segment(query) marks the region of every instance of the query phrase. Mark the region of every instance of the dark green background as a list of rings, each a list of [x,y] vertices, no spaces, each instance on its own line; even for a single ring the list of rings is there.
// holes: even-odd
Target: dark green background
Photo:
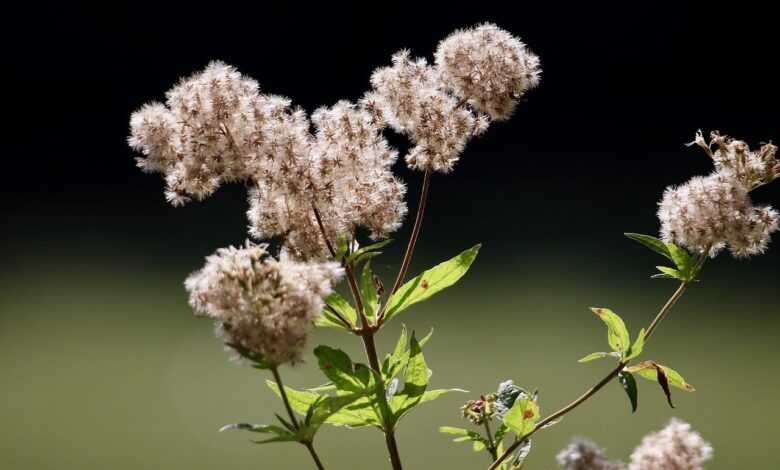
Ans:
[[[586,307],[609,306],[624,317],[633,333],[645,326],[674,289],[674,283],[647,279],[662,258],[621,237],[624,231],[657,233],[656,206],[664,187],[710,171],[706,155],[683,146],[698,128],[722,130],[755,143],[779,137],[776,79],[764,63],[778,54],[775,15],[743,5],[725,11],[694,4],[647,2],[631,8],[622,3],[576,6],[563,3],[511,4],[386,5],[378,14],[367,6],[133,4],[104,6],[42,4],[34,11],[10,12],[10,87],[6,110],[12,120],[4,156],[2,262],[0,277],[0,469],[309,469],[306,451],[293,445],[253,446],[242,433],[216,433],[222,424],[238,421],[267,422],[282,408],[264,384],[265,374],[229,363],[208,322],[192,317],[181,281],[218,247],[245,240],[245,190],[239,185],[224,187],[210,200],[174,210],[163,202],[161,178],[139,173],[124,142],[129,114],[147,100],[158,99],[178,78],[219,57],[258,79],[267,91],[289,95],[309,111],[343,97],[355,100],[368,86],[369,73],[402,46],[429,58],[438,40],[455,28],[490,19],[522,37],[542,58],[542,86],[530,93],[511,122],[494,126],[485,137],[471,143],[452,175],[434,177],[428,213],[412,273],[447,258],[479,241],[485,244],[473,269],[456,287],[405,313],[381,332],[379,346],[384,352],[395,342],[401,322],[418,331],[437,330],[425,351],[434,387],[461,387],[472,393],[447,396],[421,408],[402,423],[398,440],[407,468],[486,469],[487,458],[435,431],[441,425],[463,426],[458,406],[508,379],[541,391],[543,413],[569,402],[608,371],[609,363],[576,364],[578,357],[605,348],[605,329]],[[778,317],[780,249],[774,243],[767,255],[743,262],[722,255],[706,266],[701,282],[692,288],[649,344],[646,355],[679,370],[698,390],[692,394],[675,392],[677,410],[670,410],[656,384],[640,382],[640,410],[632,416],[624,394],[615,383],[555,427],[537,435],[528,468],[555,469],[554,455],[575,434],[596,439],[613,458],[625,458],[643,435],[676,416],[689,421],[716,447],[711,469],[777,469]],[[381,436],[374,431],[326,428],[316,442],[329,469],[386,468]],[[409,231],[408,225],[376,266],[388,285]],[[310,362],[283,372],[291,386],[315,386],[324,380]],[[316,330],[308,347],[329,343],[361,356],[357,339]],[[398,165],[414,206],[421,176]],[[757,191],[756,200],[780,205],[778,186]],[[390,137],[404,151],[403,139]]]

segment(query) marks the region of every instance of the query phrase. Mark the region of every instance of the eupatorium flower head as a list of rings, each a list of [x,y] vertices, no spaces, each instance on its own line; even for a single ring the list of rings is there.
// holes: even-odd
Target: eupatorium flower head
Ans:
[[[632,453],[628,470],[655,470],[659,469],[678,470],[702,470],[704,463],[713,457],[713,447],[702,438],[700,434],[692,430],[689,424],[673,418],[667,426],[662,430],[644,437],[641,443]]]
[[[621,462],[614,462],[607,459],[600,448],[592,441],[582,438],[574,438],[568,446],[559,452],[556,458],[559,466],[565,470],[621,470],[625,469],[625,465]]]
[[[364,97],[363,102],[369,108],[379,110],[386,123],[396,131],[409,137],[415,145],[406,156],[406,162],[412,168],[420,170],[429,169],[445,173],[450,171],[470,138],[483,132],[488,127],[486,118],[477,116],[454,97],[442,89],[439,72],[422,58],[412,59],[408,51],[397,52],[393,57],[391,66],[379,68],[373,72],[371,79],[373,90]]]
[[[769,242],[771,234],[778,229],[778,213],[769,206],[760,207],[753,205],[745,187],[734,174],[717,172],[705,177],[695,177],[681,186],[667,188],[659,205],[658,216],[661,223],[661,236],[665,241],[677,244],[697,253],[706,253],[713,256],[726,246],[735,257],[746,257],[764,252]]]
[[[227,343],[236,344],[249,351],[262,354],[271,364],[294,363],[299,360],[307,334],[323,307],[323,298],[331,292],[333,283],[343,274],[337,263],[296,262],[283,253],[278,260],[269,255],[265,245],[255,245],[248,243],[242,248],[229,247],[220,249],[207,258],[205,266],[187,278],[184,284],[190,295],[190,303],[197,314],[208,316],[216,321],[219,335],[224,336]]]
[[[759,186],[769,183],[780,176],[780,162],[776,157],[777,147],[770,142],[762,145],[758,150],[751,150],[747,143],[721,134],[717,131],[712,131],[710,143],[705,140],[701,131],[698,131],[693,144],[700,146],[713,160],[717,172],[731,175],[740,181],[745,188],[750,191]]]
[[[518,101],[528,89],[535,87],[539,83],[541,70],[538,57],[527,50],[525,44],[509,33],[493,24],[487,23],[475,27],[454,32],[439,44],[435,57],[442,84],[460,98],[464,99],[477,110],[490,115],[493,120],[504,120],[510,117]]]

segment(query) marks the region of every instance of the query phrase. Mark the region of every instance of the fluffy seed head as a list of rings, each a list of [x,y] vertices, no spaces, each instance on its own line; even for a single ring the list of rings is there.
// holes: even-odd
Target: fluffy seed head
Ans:
[[[641,443],[632,453],[628,470],[655,470],[659,469],[672,470],[702,470],[704,463],[713,457],[713,449],[710,443],[706,442],[698,433],[692,430],[689,424],[673,418],[667,426],[662,430],[644,437]]]
[[[735,257],[746,257],[764,252],[768,245],[772,233],[778,229],[778,213],[770,207],[757,207],[752,204],[747,190],[736,176],[730,173],[716,173],[704,177],[695,177],[681,186],[667,188],[659,205],[658,216],[661,223],[661,237],[667,242],[672,242],[698,253],[706,253],[714,257],[721,249],[727,247]]]
[[[359,227],[367,227],[374,238],[380,238],[398,229],[407,211],[404,199],[406,189],[402,182],[392,175],[391,167],[397,157],[397,152],[391,148],[381,133],[381,125],[370,111],[345,101],[341,101],[330,108],[320,108],[312,116],[316,134],[306,139],[305,149],[291,151],[289,161],[283,161],[276,171],[269,170],[256,180],[256,187],[250,192],[248,217],[250,221],[250,234],[259,239],[285,234],[287,247],[300,259],[326,255],[326,245],[313,209],[318,209],[327,237],[334,243],[342,236],[351,234]],[[292,147],[302,139],[293,137],[290,141]]]
[[[702,132],[698,131],[694,141],[690,144],[695,144],[701,147],[713,160],[717,172],[730,175],[738,179],[745,188],[750,191],[759,186],[769,183],[780,176],[780,161],[776,159],[777,147],[770,142],[762,145],[758,150],[751,150],[747,143],[721,134],[717,131],[713,131],[710,136],[711,140],[707,142],[703,136]]]
[[[565,470],[621,470],[625,469],[625,465],[621,462],[614,462],[607,459],[600,448],[592,441],[582,438],[574,438],[567,447],[560,451],[556,457],[558,465]]]
[[[535,87],[539,83],[541,71],[538,57],[526,49],[525,44],[509,33],[493,24],[487,23],[475,27],[454,32],[440,43],[436,51],[435,60],[443,85],[454,93],[457,97],[468,100],[469,104],[479,111],[488,114],[494,120],[505,120],[510,117],[518,101],[528,89]]]
[[[323,307],[323,298],[331,292],[333,283],[342,275],[342,269],[335,263],[296,262],[283,253],[277,261],[269,255],[265,245],[255,245],[248,243],[243,248],[227,247],[206,258],[205,267],[186,278],[185,286],[190,295],[190,303],[197,314],[207,316],[215,320],[218,333],[229,343],[238,345],[252,352],[261,354],[272,364],[294,363],[299,361],[307,334]]]
[[[476,115],[455,97],[445,92],[441,87],[440,75],[436,68],[429,65],[425,59],[412,59],[408,51],[403,50],[395,54],[392,59],[392,65],[375,70],[371,78],[373,89],[363,99],[364,106],[378,111],[384,121],[396,131],[409,137],[415,145],[406,156],[406,162],[411,168],[421,170],[429,169],[445,173],[450,171],[470,138],[483,132],[488,124],[486,117]]]

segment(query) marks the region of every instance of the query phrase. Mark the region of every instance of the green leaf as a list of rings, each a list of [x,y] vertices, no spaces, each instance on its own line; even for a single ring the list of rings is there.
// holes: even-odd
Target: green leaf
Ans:
[[[422,396],[421,401],[417,404],[420,404],[432,401],[446,394],[453,392],[468,393],[468,391],[461,389],[453,388],[451,389],[438,389],[426,391]]]
[[[477,245],[461,253],[453,258],[425,271],[401,286],[388,300],[385,316],[387,321],[412,305],[425,300],[442,290],[455,284],[469,269],[476,257],[481,245]]]
[[[370,261],[367,261],[363,268],[359,287],[365,314],[368,319],[373,321],[377,312],[378,304],[378,297],[375,285],[373,272],[370,266]]]
[[[644,378],[651,380],[657,380],[657,370],[660,368],[664,373],[668,380],[669,384],[684,391],[692,392],[696,390],[691,384],[687,383],[683,377],[678,372],[671,368],[663,365],[658,364],[653,361],[645,361],[636,365],[626,368],[627,371],[638,374]]]
[[[344,324],[330,309],[336,312],[349,323],[350,327],[355,327],[357,324],[357,313],[347,300],[337,293],[333,291],[325,300],[326,306],[316,324],[317,326],[328,327],[336,327],[350,331]]]
[[[593,307],[591,311],[604,321],[608,330],[608,341],[611,348],[616,351],[622,354],[626,353],[630,346],[630,336],[622,319],[610,309]]]
[[[675,279],[683,281],[687,280],[687,277],[681,272],[677,269],[665,266],[656,266],[656,268],[662,273],[650,276],[654,278]]]
[[[335,254],[334,259],[337,261],[341,261],[348,251],[350,243],[348,237],[345,235],[343,235],[338,238],[335,249]]]
[[[638,404],[638,392],[635,379],[632,374],[625,371],[621,371],[618,376],[619,382],[622,387],[628,396],[631,403],[632,408],[632,412],[636,412]]]
[[[625,233],[624,235],[630,239],[636,241],[655,252],[673,261],[674,261],[666,243],[656,237],[635,233]]]
[[[264,356],[260,353],[254,352],[247,349],[236,343],[224,343],[229,347],[234,350],[237,354],[251,363],[253,368],[264,370],[270,369],[273,365],[266,360]]]
[[[362,397],[358,394],[350,394],[352,395],[330,396],[326,396],[314,402],[307,414],[306,425],[303,431],[302,437],[306,440],[312,440],[314,435],[321,426],[329,418],[346,406],[351,404]]]
[[[329,416],[326,422],[336,426],[344,426],[354,428],[368,426],[374,426],[381,429],[381,420],[378,405],[374,396],[364,397],[358,399]]]
[[[525,436],[532,431],[540,416],[540,410],[538,404],[531,399],[527,398],[523,398],[515,401],[512,407],[503,418],[503,423],[519,437]]]
[[[429,371],[424,359],[421,347],[413,332],[410,341],[409,359],[404,374],[404,387],[402,392],[391,399],[390,406],[394,415],[394,422],[398,421],[415,406],[420,403],[426,390],[429,377]]]
[[[615,357],[620,358],[620,355],[613,352],[594,352],[578,360],[579,363],[584,363],[603,358],[608,357]]]
[[[646,329],[642,328],[639,333],[633,344],[627,354],[625,360],[630,360],[635,358],[639,356],[643,350],[645,337],[645,330]]]
[[[383,362],[382,369],[386,381],[388,381],[397,375],[408,363],[410,353],[407,347],[407,334],[405,325],[403,325],[400,337],[392,355],[388,355]],[[431,338],[433,333],[433,329],[426,336],[419,341],[421,347],[425,345]]]
[[[273,425],[258,425],[246,423],[236,423],[224,426],[218,431],[221,432],[228,430],[244,430],[256,433],[269,434],[273,434],[274,437],[262,440],[254,441],[251,441],[257,444],[262,444],[276,442],[294,442],[298,441],[297,435],[281,427]]]
[[[680,272],[687,277],[691,274],[695,264],[695,259],[684,249],[672,243],[666,243],[672,259]]]
[[[341,350],[329,347],[321,344],[314,349],[314,354],[318,359],[319,367],[328,378],[339,390],[362,393],[366,391],[366,383],[357,376],[355,369],[351,360],[347,354]]]
[[[382,241],[362,247],[347,257],[346,262],[349,263],[355,262],[356,263],[360,261],[363,256],[369,253],[374,252],[377,254],[382,253],[377,251],[379,250],[393,241],[392,239],[387,239]]]
[[[313,392],[305,391],[299,391],[286,386],[285,387],[285,391],[291,406],[295,412],[303,416],[306,415],[311,405],[319,399],[322,395]],[[281,397],[278,385],[273,380],[266,380],[267,385],[277,396]]]

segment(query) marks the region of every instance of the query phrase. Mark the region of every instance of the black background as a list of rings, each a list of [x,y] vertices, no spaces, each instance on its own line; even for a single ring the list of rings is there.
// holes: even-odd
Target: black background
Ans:
[[[12,12],[4,41],[11,63],[11,84],[7,84],[3,197],[6,240],[42,243],[51,249],[75,250],[72,240],[141,252],[191,246],[204,254],[221,245],[239,242],[245,237],[244,190],[236,186],[223,188],[209,201],[174,210],[164,203],[160,175],[146,175],[134,168],[133,153],[125,143],[130,113],[147,101],[160,100],[178,78],[203,68],[212,59],[222,59],[258,80],[265,91],[288,96],[309,111],[344,98],[356,100],[368,89],[369,73],[402,47],[430,59],[438,41],[455,29],[490,20],[521,37],[542,60],[542,85],[529,93],[511,121],[493,126],[486,135],[470,144],[453,174],[434,177],[429,230],[523,248],[525,241],[544,240],[559,250],[579,242],[607,249],[625,230],[655,232],[655,205],[664,187],[710,171],[710,163],[700,150],[684,147],[698,129],[717,129],[755,144],[780,136],[777,77],[774,70],[778,52],[777,18],[767,9],[741,2],[728,6],[674,2],[475,2],[441,4],[382,2],[304,4],[252,2],[169,3],[41,4]],[[756,200],[780,204],[780,184],[757,191]],[[398,170],[410,188],[411,209],[420,176],[398,165]],[[391,140],[403,150],[405,141],[392,135]]]

